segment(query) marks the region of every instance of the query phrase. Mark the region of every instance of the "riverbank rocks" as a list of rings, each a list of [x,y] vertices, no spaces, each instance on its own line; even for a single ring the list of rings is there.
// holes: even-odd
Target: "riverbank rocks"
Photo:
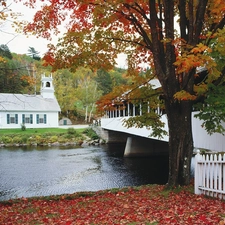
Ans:
[[[82,144],[81,146],[84,147],[92,145],[93,146],[97,146],[103,144],[105,144],[104,140],[100,139],[95,139],[97,140],[88,140],[90,141],[85,140]]]
[[[62,143],[58,142],[48,143],[31,143],[27,144],[17,143],[10,143],[4,144],[6,143],[0,143],[0,148],[3,147],[17,147],[34,146],[34,147],[41,146],[55,147],[66,146],[78,146],[85,147],[93,145],[91,146],[97,146],[103,144],[105,144],[104,140],[100,139],[92,140],[88,138],[89,139],[77,142],[68,142]]]

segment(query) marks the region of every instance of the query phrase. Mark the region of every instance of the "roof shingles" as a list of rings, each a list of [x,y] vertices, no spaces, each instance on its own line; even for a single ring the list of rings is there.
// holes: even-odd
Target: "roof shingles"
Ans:
[[[0,111],[51,111],[53,112],[60,111],[60,107],[56,99],[57,98],[44,98],[40,95],[36,95],[18,94],[12,94],[0,93]]]

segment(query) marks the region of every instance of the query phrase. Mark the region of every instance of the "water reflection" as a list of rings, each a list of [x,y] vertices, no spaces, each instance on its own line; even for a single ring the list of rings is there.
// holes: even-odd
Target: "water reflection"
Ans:
[[[72,148],[21,148],[17,149],[13,148],[4,149],[0,149],[0,163],[1,167],[0,174],[0,200],[4,200],[12,198],[53,195],[57,194],[72,193],[80,191],[94,191],[111,188],[117,188],[127,186],[135,186],[145,184],[154,183],[163,184],[167,182],[168,168],[168,157],[134,158],[123,158],[124,145],[106,145],[102,147]]]

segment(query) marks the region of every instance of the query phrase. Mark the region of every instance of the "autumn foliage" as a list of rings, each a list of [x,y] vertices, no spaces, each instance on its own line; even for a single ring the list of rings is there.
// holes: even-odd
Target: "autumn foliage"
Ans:
[[[45,0],[42,7],[34,16],[33,21],[26,26],[24,31],[34,33],[39,37],[50,39],[60,32],[64,33],[55,45],[49,44],[49,50],[43,59],[55,69],[66,68],[74,70],[80,66],[87,66],[93,69],[98,68],[110,69],[114,65],[118,54],[123,53],[127,55],[128,74],[132,76],[138,72],[141,73],[146,65],[153,70],[155,76],[161,84],[161,96],[164,102],[164,110],[167,115],[169,134],[169,174],[168,185],[172,187],[177,184],[186,185],[190,183],[190,170],[191,158],[194,146],[192,134],[192,111],[196,102],[203,102],[210,94],[210,84],[221,85],[225,83],[224,50],[225,14],[225,0],[181,0],[177,1],[169,0],[115,0],[111,1],[97,0],[70,0],[64,1],[54,0]],[[225,120],[225,113],[221,110],[211,121],[210,127],[220,126],[220,122]],[[206,73],[199,83],[195,81],[199,74],[199,68],[204,68]],[[33,0],[25,0],[25,4],[35,7],[37,2]],[[206,120],[212,119],[208,114],[200,117]],[[202,104],[197,110],[202,111],[207,107]],[[145,102],[149,102],[150,97],[146,97]],[[146,92],[152,92],[149,88]],[[134,121],[138,125],[140,121]]]
[[[24,198],[0,203],[0,224],[9,225],[24,224],[22,225],[41,224],[62,224],[66,225],[103,224],[111,225],[134,224],[143,225],[147,224],[156,225],[163,225],[167,224],[174,225],[186,224],[207,225],[225,225],[225,202],[220,200],[207,198],[201,195],[195,195],[184,188],[183,190],[177,193],[174,191],[167,192],[163,190],[164,186],[155,185],[153,186],[145,186],[138,188],[125,188],[119,191],[101,191],[94,193],[81,193],[59,196],[54,196],[47,198],[34,198],[28,199]]]

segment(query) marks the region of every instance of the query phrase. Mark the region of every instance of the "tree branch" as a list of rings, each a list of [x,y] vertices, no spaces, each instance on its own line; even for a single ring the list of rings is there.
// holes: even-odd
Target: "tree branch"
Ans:
[[[180,27],[181,38],[187,42],[188,42],[188,37],[186,31],[186,29],[189,29],[189,23],[186,16],[186,0],[180,0],[179,3],[178,7],[179,11],[179,15],[180,19],[179,23]]]
[[[202,30],[203,24],[206,8],[207,8],[208,0],[200,0],[197,8],[196,17],[195,30],[194,35],[193,39],[194,37],[194,43],[192,44],[196,45],[198,43],[200,35]]]

